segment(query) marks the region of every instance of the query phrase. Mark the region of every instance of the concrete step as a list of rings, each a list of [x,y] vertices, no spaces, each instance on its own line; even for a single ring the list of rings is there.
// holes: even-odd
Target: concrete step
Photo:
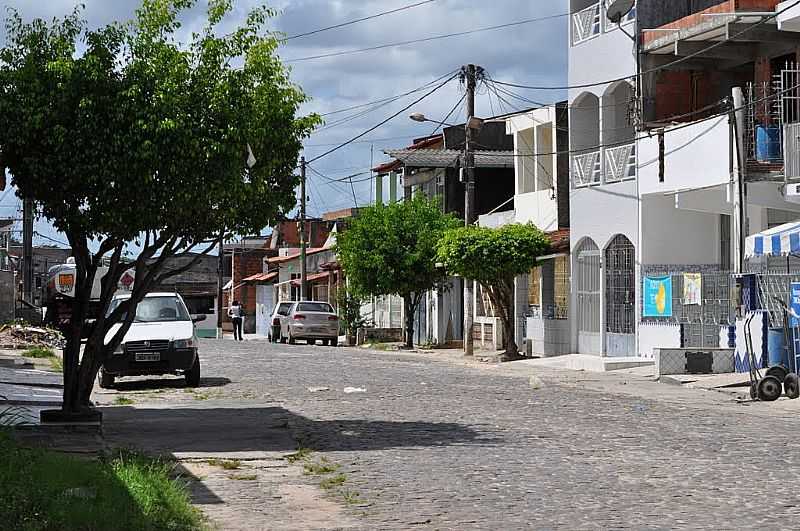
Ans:
[[[577,354],[571,354],[560,356],[517,361],[512,363],[522,366],[541,367],[560,369],[580,370],[594,372],[605,372],[617,370],[648,366],[654,365],[654,360],[649,358],[633,357],[602,357],[597,355]]]

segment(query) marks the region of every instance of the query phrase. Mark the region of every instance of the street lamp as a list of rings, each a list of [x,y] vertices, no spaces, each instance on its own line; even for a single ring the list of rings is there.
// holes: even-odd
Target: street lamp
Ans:
[[[422,123],[426,122],[430,122],[450,127],[454,127],[454,125],[448,123],[435,120],[427,118],[423,113],[415,112],[408,117],[413,121]]]

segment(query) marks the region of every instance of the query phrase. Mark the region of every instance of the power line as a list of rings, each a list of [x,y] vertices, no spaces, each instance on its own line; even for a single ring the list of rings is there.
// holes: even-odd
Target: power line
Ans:
[[[455,78],[458,74],[455,74],[450,77],[416,100],[379,123],[347,141],[307,161],[309,164],[333,153],[359,139],[382,126],[410,108],[422,101],[437,91]]]
[[[458,32],[399,42],[374,46],[365,48],[335,52],[304,57],[295,58],[284,60],[284,63],[288,63],[306,61],[354,54],[420,43],[473,34],[483,32],[490,31],[537,22],[551,20],[569,16],[569,12],[560,14],[529,19],[508,23]]]
[[[361,22],[374,19],[391,14],[403,11],[434,2],[435,0],[425,0],[413,4],[407,5],[391,10],[378,13],[357,19],[342,23],[302,33],[290,36],[282,39],[286,41],[317,34],[329,30],[341,28]]]
[[[611,84],[620,81],[625,81],[666,70],[694,58],[702,55],[711,50],[724,45],[731,40],[747,33],[754,29],[764,25],[771,20],[775,19],[782,14],[800,5],[800,0],[798,0],[791,5],[785,8],[763,18],[759,22],[755,23],[728,37],[727,39],[715,42],[708,46],[690,54],[655,68],[648,69],[632,75],[599,82],[560,86],[535,86],[496,81],[494,82],[501,85],[531,90],[569,90],[596,87]]]

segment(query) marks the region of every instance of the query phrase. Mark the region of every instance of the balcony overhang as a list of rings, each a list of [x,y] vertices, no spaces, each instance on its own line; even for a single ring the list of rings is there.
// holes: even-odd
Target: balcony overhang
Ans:
[[[796,4],[795,0],[791,0],[780,3],[776,8],[779,13],[777,20],[778,27],[781,31],[800,32],[800,4]]]
[[[408,168],[442,168],[455,167],[463,163],[463,150],[427,150],[423,149],[415,150],[387,150],[383,152],[391,157],[400,161]],[[498,150],[478,150],[474,152],[475,168],[515,168],[515,155],[514,151]]]
[[[725,69],[752,62],[759,56],[773,55],[796,46],[797,36],[791,33],[780,31],[774,18],[764,22],[770,13],[753,13],[717,14],[709,13],[701,15],[700,23],[684,27],[678,22],[659,28],[642,30],[644,34],[658,34],[655,38],[646,39],[642,49],[644,53],[657,58],[656,63],[661,62],[665,64],[678,58],[687,57],[691,59],[674,66],[678,69],[688,69],[712,65],[717,69]],[[716,44],[711,50],[707,48]]]

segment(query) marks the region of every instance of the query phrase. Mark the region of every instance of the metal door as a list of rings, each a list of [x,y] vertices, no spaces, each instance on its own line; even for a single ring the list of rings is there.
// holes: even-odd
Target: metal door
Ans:
[[[601,337],[601,316],[600,312],[601,300],[601,253],[597,245],[590,239],[586,239],[581,244],[575,254],[576,267],[575,268],[577,305],[576,309],[578,325],[578,352],[583,353],[600,354],[602,350]]]
[[[606,355],[611,356],[635,356],[635,314],[636,302],[635,279],[635,249],[632,243],[623,235],[617,235],[611,242],[607,248],[605,254],[606,295],[605,299],[606,331]]]

